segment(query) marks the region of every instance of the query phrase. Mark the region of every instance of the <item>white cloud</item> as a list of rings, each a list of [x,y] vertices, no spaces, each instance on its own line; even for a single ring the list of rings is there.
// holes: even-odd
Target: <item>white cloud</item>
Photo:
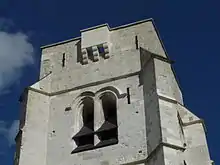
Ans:
[[[5,21],[4,19],[0,19],[0,91],[4,90],[9,86],[13,84],[18,81],[21,75],[21,69],[25,66],[31,64],[33,64],[34,60],[33,59],[34,49],[32,45],[28,40],[28,36],[25,34],[20,32],[14,33],[8,33],[7,30],[8,26],[10,26],[9,21]]]
[[[12,124],[9,130],[8,131],[7,138],[8,136],[7,140],[8,138],[9,146],[16,144],[15,143],[15,138],[19,130],[19,121],[17,120],[15,120]]]
[[[1,121],[0,119],[0,159],[2,159],[2,156],[7,156],[8,152],[9,151],[11,146],[14,145],[15,145],[15,138],[18,132],[19,128],[19,121],[17,120],[13,121],[10,127],[8,127],[9,123],[4,122],[6,121]]]
[[[6,138],[8,142],[8,146],[11,146],[15,144],[15,138],[19,130],[19,122],[20,121],[17,120],[13,121],[13,122],[9,128],[7,128],[6,123],[7,122],[1,121],[0,122],[0,137],[2,134],[4,138],[5,137]]]

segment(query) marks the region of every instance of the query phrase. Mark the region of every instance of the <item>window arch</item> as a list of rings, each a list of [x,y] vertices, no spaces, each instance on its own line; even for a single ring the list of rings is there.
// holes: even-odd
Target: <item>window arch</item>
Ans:
[[[117,99],[116,95],[109,91],[108,92],[104,92],[100,97],[101,103],[105,121],[104,122],[101,126],[96,132],[97,135],[100,141],[97,145],[97,147],[101,147],[118,143],[118,134],[117,115]]]
[[[97,95],[98,94],[99,95],[101,93],[108,91],[114,93],[117,97],[117,98],[121,99],[119,98],[124,98],[127,94],[126,93],[122,93],[122,91],[117,88],[113,86],[108,86],[103,88],[102,88],[97,91],[96,94]]]
[[[73,139],[75,142],[77,146],[77,148],[71,152],[73,153],[88,150],[93,148],[94,146],[94,101],[92,97],[83,97],[85,98],[81,99],[79,106],[80,108],[82,120],[83,125],[79,132],[73,137]]]
[[[80,127],[80,129],[72,138],[77,146],[72,152],[72,154],[75,153],[89,150],[107,146],[117,144],[118,142],[118,134],[117,111],[117,100],[127,95],[120,92],[117,88],[113,87],[104,87],[95,93],[88,91],[81,93],[72,103],[76,109],[76,124],[76,129]],[[94,115],[96,118],[94,124]]]

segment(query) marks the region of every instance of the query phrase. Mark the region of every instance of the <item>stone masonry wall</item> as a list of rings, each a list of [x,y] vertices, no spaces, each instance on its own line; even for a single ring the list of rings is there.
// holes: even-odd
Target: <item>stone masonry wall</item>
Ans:
[[[81,31],[82,37],[74,39],[42,48],[42,52],[40,80],[30,87],[28,97],[26,119],[25,124],[23,128],[21,152],[19,165],[115,165],[185,165],[184,160],[187,165],[209,165],[211,163],[204,131],[204,126],[201,120],[184,107],[182,95],[180,88],[177,82],[169,60],[167,57],[152,20],[148,20],[112,29],[105,25]],[[98,129],[102,124],[104,119],[99,98],[101,91],[110,91],[114,93],[117,98],[118,143],[110,146],[72,154],[71,153],[77,146],[72,137],[80,130],[82,123],[82,117],[77,106],[82,93],[90,93],[94,102],[94,130]],[[82,63],[82,51],[88,51],[101,44],[107,44],[109,58],[106,58],[101,55],[94,60],[93,54],[88,56],[88,64]],[[99,142],[99,138],[95,135],[95,145]],[[127,91],[128,87],[130,91],[130,96]],[[69,111],[64,110],[69,106]],[[127,98],[130,97],[130,104]]]

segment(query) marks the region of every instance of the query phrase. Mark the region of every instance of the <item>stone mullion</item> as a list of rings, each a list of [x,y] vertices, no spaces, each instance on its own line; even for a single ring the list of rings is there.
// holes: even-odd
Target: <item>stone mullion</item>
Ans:
[[[97,96],[94,101],[95,101],[94,106],[94,132],[98,130],[102,125],[105,121],[103,108],[102,107],[102,103],[101,101]],[[94,145],[98,144],[100,141],[96,133],[94,136]]]

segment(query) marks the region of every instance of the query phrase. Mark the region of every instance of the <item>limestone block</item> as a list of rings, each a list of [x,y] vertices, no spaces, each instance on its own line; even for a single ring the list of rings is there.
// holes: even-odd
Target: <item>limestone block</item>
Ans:
[[[88,54],[87,49],[82,49],[82,63],[84,64],[88,64]]]
[[[107,43],[104,43],[103,45],[104,51],[105,55],[104,53],[104,58],[106,58],[106,59],[110,57],[109,52],[109,48]]]
[[[93,46],[92,49],[93,59],[94,61],[98,61],[99,59],[99,51],[97,46]]]

